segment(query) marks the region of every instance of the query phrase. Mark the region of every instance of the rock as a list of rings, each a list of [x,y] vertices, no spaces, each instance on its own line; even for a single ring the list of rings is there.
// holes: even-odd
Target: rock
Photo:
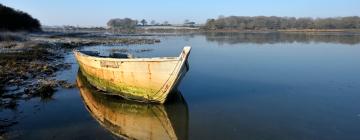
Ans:
[[[52,96],[55,91],[54,87],[53,86],[49,84],[44,84],[46,85],[42,85],[38,87],[35,93],[36,94],[40,95],[42,98],[47,98],[52,97]]]
[[[75,84],[69,83],[67,81],[63,80],[59,80],[58,83],[61,87],[66,88],[74,88],[75,86]]]
[[[29,95],[30,96],[40,96],[42,98],[48,98],[52,97],[53,93],[57,90],[55,88],[58,86],[56,82],[56,80],[46,79],[39,79],[41,80],[37,80],[34,84],[27,86],[28,87],[24,89],[24,93]]]
[[[22,93],[21,98],[25,99],[29,97],[29,95],[27,94],[23,94]]]

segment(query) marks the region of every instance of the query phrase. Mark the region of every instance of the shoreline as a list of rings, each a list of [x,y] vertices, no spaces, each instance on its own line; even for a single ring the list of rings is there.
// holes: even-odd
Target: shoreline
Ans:
[[[81,30],[83,29],[64,30],[58,29],[56,30],[52,29],[50,30],[44,29],[44,32],[51,33],[94,33],[92,34],[107,33],[116,35],[127,36],[131,36],[135,35],[140,36],[152,35],[183,34],[209,33],[360,33],[360,29],[282,29],[274,30],[270,29],[258,30],[253,30],[231,29],[221,29],[209,30],[198,28],[200,29],[151,29],[145,30],[140,28],[140,29],[131,30],[131,31],[105,29],[101,30],[97,29],[91,30],[92,29]]]
[[[123,45],[150,44],[159,43],[160,39],[137,38],[110,36],[95,35],[90,33],[84,34],[53,34],[44,32],[40,34],[34,33],[14,32],[0,33],[0,91],[0,108],[11,109],[16,108],[18,100],[27,100],[31,98],[39,97],[43,99],[51,98],[54,92],[60,88],[71,88],[75,87],[75,83],[70,83],[67,81],[57,79],[56,76],[57,72],[69,69],[72,66],[64,61],[64,55],[75,48],[100,45]],[[143,52],[147,50],[139,50]]]

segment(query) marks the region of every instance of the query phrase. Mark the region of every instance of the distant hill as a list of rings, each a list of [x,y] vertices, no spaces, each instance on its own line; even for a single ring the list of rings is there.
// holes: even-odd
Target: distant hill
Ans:
[[[17,10],[13,10],[15,9],[0,4],[0,31],[39,31],[41,30],[40,26],[41,28],[40,22],[36,19],[32,17],[28,14],[24,12]]]

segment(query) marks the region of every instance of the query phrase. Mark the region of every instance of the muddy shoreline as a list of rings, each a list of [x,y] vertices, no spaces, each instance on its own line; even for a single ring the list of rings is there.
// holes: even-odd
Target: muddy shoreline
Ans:
[[[79,47],[99,45],[119,45],[142,44],[150,44],[159,43],[161,40],[155,39],[114,37],[114,36],[99,35],[80,33],[82,34],[49,34],[43,33],[41,34],[19,34],[18,37],[7,37],[11,38],[5,41],[1,41],[0,44],[0,99],[5,96],[21,93],[38,93],[35,91],[42,90],[42,85],[51,85],[52,89],[59,86],[64,87],[73,87],[71,86],[62,86],[64,85],[68,85],[65,81],[60,81],[63,84],[55,84],[59,81],[50,81],[48,77],[54,77],[55,72],[70,68],[70,65],[63,62],[64,54],[69,52],[73,49]],[[0,102],[2,106],[5,102]],[[39,88],[32,89],[34,86]],[[35,86],[37,82],[39,86]],[[25,89],[22,89],[25,85]],[[31,86],[31,88],[26,86]]]
[[[45,100],[52,97],[55,91],[61,88],[71,88],[75,87],[75,83],[71,83],[67,81],[55,79],[56,73],[60,71],[70,69],[71,64],[64,62],[64,54],[71,52],[72,49],[79,47],[99,45],[120,45],[143,44],[152,44],[160,42],[160,40],[143,38],[133,38],[110,36],[102,34],[91,34],[86,33],[76,34],[60,33],[56,34],[46,33],[38,33],[34,34],[28,33],[1,33],[0,38],[0,111],[9,110],[16,110],[19,100],[28,100],[32,98],[40,98]],[[15,119],[0,117],[0,137],[7,132],[7,128],[17,123]]]

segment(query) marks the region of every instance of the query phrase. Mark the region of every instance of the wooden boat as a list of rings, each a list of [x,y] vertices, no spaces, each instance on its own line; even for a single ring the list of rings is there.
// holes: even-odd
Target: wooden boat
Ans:
[[[192,47],[184,47],[179,57],[166,57],[144,58],[111,58],[99,56],[93,53],[88,53],[76,50],[74,52],[75,55],[80,67],[80,69],[90,83],[99,89],[110,93],[110,94],[122,96],[122,97],[139,101],[152,102],[164,103],[169,93],[176,88],[178,84],[189,68],[187,61],[191,48]]]
[[[112,97],[108,95],[105,95],[100,91],[90,85],[83,76],[79,72],[77,79],[77,84],[80,90],[80,94],[87,109],[91,115],[101,126],[105,128],[113,134],[123,139],[143,139],[156,140],[160,139],[163,140],[188,139],[188,108],[186,102],[179,92],[170,95],[169,101],[164,104],[149,104],[136,102]]]

